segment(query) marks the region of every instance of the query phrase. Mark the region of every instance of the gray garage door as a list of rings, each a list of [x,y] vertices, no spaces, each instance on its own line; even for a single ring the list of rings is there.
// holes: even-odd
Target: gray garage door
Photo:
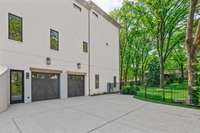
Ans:
[[[32,73],[32,101],[37,101],[44,100],[55,99],[59,98],[59,74],[55,74],[41,73]]]
[[[68,75],[68,97],[72,97],[83,96],[85,95],[84,86],[84,76],[76,75]]]

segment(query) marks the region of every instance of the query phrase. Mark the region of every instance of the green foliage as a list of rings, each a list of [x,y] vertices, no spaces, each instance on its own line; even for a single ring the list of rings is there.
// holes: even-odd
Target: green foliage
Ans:
[[[126,83],[129,81],[139,81],[143,84],[146,79],[148,86],[157,86],[160,84],[161,88],[165,87],[162,85],[168,85],[174,82],[178,82],[182,83],[187,77],[184,77],[185,75],[187,65],[187,55],[184,47],[186,35],[186,23],[188,14],[189,2],[188,0],[143,0],[131,1],[125,0],[122,7],[110,13],[121,25],[120,36],[120,43],[121,47],[120,51],[121,59],[121,76],[122,80]],[[194,32],[196,30],[197,20],[194,25]],[[195,95],[198,95],[198,91],[194,91]],[[154,61],[155,57],[158,60]]]
[[[199,105],[200,101],[199,100],[200,96],[199,98],[200,94],[200,90],[199,92],[200,87],[199,86],[193,90],[192,93],[192,99],[191,99],[193,104],[195,105]]]
[[[19,81],[17,81],[13,83],[12,86],[12,95],[16,96],[20,96],[22,93],[22,89],[21,82]]]
[[[9,14],[9,39],[11,39],[17,41],[22,41],[22,18],[19,17],[11,14]]]
[[[51,49],[58,50],[59,48],[59,33],[57,31],[51,30],[50,33],[51,37],[50,35],[50,39]]]
[[[160,67],[158,58],[154,58],[149,65],[149,69],[147,75],[146,73],[146,78],[147,86],[158,86],[160,82],[159,83],[160,79]]]
[[[135,86],[128,86],[130,87],[126,87],[122,89],[122,94],[124,94],[129,95],[127,94],[132,95],[137,95],[137,92],[141,89],[139,87]]]
[[[136,92],[139,94],[136,96],[141,97],[145,97],[145,93],[146,93],[146,98],[151,99],[153,99],[159,101],[163,101],[163,97],[165,97],[165,101],[168,102],[173,102],[177,103],[177,102],[181,103],[179,102],[185,103],[187,101],[188,97],[187,82],[182,82],[184,83],[175,83],[169,84],[165,86],[165,89],[161,89],[157,86],[158,87],[146,87],[146,91],[145,91],[145,87],[143,86],[138,86],[140,87],[140,91]],[[164,94],[163,92],[164,90]]]
[[[51,39],[51,49],[59,50],[58,49],[58,41],[56,39],[52,38]]]
[[[193,104],[198,105],[200,104],[200,73],[197,73],[197,84],[195,85],[197,85],[194,89],[192,93],[192,99],[191,99]],[[200,70],[200,66],[197,66],[197,71],[199,71]]]

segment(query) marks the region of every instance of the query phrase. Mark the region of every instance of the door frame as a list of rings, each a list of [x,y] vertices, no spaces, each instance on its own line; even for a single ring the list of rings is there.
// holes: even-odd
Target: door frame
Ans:
[[[68,73],[67,76],[67,97],[70,98],[74,98],[72,97],[70,97],[69,94],[69,76],[79,76],[83,77],[83,88],[84,86],[83,90],[83,94],[84,92],[83,96],[85,96],[85,91],[86,93],[85,88],[86,88],[85,85],[85,75],[83,74],[72,74]],[[79,97],[80,96],[76,96],[74,97]]]
[[[24,103],[24,70],[22,70],[10,69],[10,104]],[[14,101],[12,101],[12,72],[21,72],[22,74],[22,100]]]

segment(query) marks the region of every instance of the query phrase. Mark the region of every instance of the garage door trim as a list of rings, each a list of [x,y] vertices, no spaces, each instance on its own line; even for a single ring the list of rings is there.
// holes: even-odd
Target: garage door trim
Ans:
[[[31,72],[44,73],[58,74],[60,74],[64,71],[60,70],[46,69],[40,68],[34,68],[32,67],[30,68]]]

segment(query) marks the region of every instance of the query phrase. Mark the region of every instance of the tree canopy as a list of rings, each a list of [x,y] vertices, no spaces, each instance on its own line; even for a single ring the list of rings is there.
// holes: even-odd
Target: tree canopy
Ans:
[[[154,61],[158,61],[159,65],[159,70],[156,71],[159,73],[159,82],[160,88],[164,89],[166,82],[166,74],[175,73],[180,72],[180,80],[187,80],[188,76],[186,76],[188,64],[187,63],[188,56],[188,52],[185,46],[187,23],[189,21],[188,17],[191,5],[191,2],[187,0],[143,0],[131,1],[125,0],[122,7],[111,12],[111,14],[121,25],[120,35],[121,55],[121,79],[125,84],[130,81],[134,81],[136,83],[145,83],[144,77],[153,69],[151,64],[155,65]],[[197,1],[196,6],[194,13],[194,19],[192,29],[192,33],[195,33],[198,24],[199,10],[199,0],[190,0],[193,1]],[[195,38],[195,34],[191,35]]]

